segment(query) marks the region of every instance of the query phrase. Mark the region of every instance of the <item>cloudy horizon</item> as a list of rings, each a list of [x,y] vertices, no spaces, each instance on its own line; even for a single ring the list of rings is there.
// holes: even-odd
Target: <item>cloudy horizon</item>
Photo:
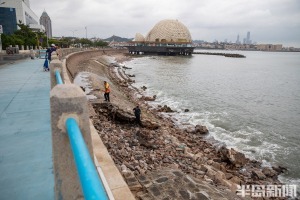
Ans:
[[[155,24],[164,19],[177,19],[185,25],[190,31],[193,40],[201,40],[212,42],[215,40],[221,41],[225,40],[235,42],[239,33],[241,42],[249,30],[251,33],[251,41],[259,43],[282,44],[287,47],[288,46],[300,47],[300,1],[296,0],[254,0],[250,1],[238,0],[225,1],[221,0],[191,0],[187,2],[164,0],[166,1],[151,0],[146,0],[142,1],[134,0],[129,1],[119,0],[109,1],[111,0],[67,0],[63,1],[59,0],[44,1],[36,0],[30,0],[31,9],[40,17],[44,9],[50,17],[52,22],[53,36],[65,36],[86,37],[86,32],[85,27],[87,27],[87,34],[88,38],[94,37],[103,38],[107,38],[113,35],[129,38],[134,38],[136,33],[140,33],[145,36]]]

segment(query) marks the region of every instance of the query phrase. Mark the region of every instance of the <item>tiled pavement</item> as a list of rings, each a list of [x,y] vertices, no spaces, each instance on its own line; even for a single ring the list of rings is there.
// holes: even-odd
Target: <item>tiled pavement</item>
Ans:
[[[10,199],[11,200],[20,199],[24,200],[29,199],[41,199],[45,200],[50,199],[54,199],[54,180],[52,162],[51,127],[50,120],[50,101],[49,97],[50,87],[49,72],[43,72],[42,68],[44,60],[40,59],[31,60],[27,59],[12,64],[0,66],[0,200]]]

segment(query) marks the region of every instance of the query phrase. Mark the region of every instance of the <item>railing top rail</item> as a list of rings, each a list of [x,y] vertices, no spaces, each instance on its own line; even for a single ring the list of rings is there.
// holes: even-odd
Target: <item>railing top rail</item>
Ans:
[[[101,181],[87,147],[85,143],[82,135],[78,125],[74,118],[68,118],[66,121],[66,127],[70,141],[72,151],[74,156],[75,162],[77,168],[80,181],[85,199],[93,199],[108,200],[108,197],[102,182]]]
[[[59,70],[56,70],[55,73],[56,80],[57,84],[63,84],[63,83]]]

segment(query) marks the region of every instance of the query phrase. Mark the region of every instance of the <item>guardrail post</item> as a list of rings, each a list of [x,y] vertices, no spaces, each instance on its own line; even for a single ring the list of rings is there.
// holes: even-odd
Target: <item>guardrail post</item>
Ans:
[[[51,84],[51,89],[55,87],[57,83],[56,82],[55,72],[57,69],[60,73],[62,77],[62,80],[64,80],[64,76],[63,78],[64,74],[61,72],[63,71],[62,68],[62,62],[57,59],[53,60],[50,63],[50,70],[51,76],[50,74]]]
[[[73,156],[67,132],[65,126],[66,119],[70,117],[76,119],[81,130],[82,134],[91,156],[93,157],[93,151],[90,130],[88,107],[87,100],[85,95],[81,88],[73,84],[61,84],[55,86],[50,93],[51,115],[52,138],[53,148],[53,157],[55,181],[55,187],[56,199],[82,199],[83,197],[82,191],[78,177],[78,175]]]
[[[59,59],[56,51],[53,51],[51,54],[51,61],[58,60]]]

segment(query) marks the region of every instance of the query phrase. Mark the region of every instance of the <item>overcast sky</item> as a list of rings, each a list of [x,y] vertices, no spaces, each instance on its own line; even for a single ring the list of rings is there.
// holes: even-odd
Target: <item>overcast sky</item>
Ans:
[[[222,41],[226,39],[235,43],[238,33],[241,40],[246,37],[247,31],[251,31],[251,40],[260,43],[278,43],[287,46],[293,46],[300,47],[300,0],[186,0],[94,0],[52,0],[48,1],[40,0],[30,0],[32,10],[40,17],[45,8],[52,21],[53,36],[70,36],[81,37],[85,37],[86,34],[85,27],[87,27],[87,37],[92,37],[107,38],[113,35],[130,38],[134,38],[135,33],[139,32],[145,36],[156,23],[164,19],[177,19],[187,26],[194,40],[203,40],[211,42],[215,40]]]

